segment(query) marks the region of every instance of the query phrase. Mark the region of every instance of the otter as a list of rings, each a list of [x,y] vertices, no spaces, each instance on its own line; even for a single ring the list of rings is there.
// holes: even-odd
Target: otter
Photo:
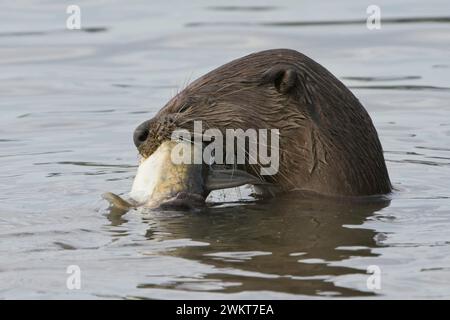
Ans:
[[[133,138],[138,151],[144,158],[149,157],[165,140],[170,140],[172,132],[179,127],[192,131],[194,121],[201,120],[205,127],[218,129],[224,132],[227,128],[256,129],[279,128],[279,171],[273,176],[258,176],[259,164],[243,166],[243,170],[276,187],[279,193],[299,190],[333,196],[364,196],[388,194],[392,188],[377,132],[367,111],[347,87],[320,64],[301,53],[291,49],[274,49],[254,53],[232,61],[206,74],[193,82],[175,96],[151,119],[145,121],[136,128]]]

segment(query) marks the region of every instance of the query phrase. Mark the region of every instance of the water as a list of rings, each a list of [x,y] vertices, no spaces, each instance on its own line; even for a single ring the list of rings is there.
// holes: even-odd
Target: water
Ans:
[[[82,11],[82,31],[65,31],[66,7],[69,1],[14,1],[0,5],[0,204],[0,298],[268,298],[450,298],[450,84],[450,7],[447,1],[378,1],[383,18],[381,30],[368,30],[365,25],[367,1],[352,1],[300,3],[296,1],[249,1],[244,5],[231,1],[204,1],[151,4],[146,1],[77,1]],[[110,213],[100,195],[106,191],[128,193],[136,169],[137,153],[132,142],[133,128],[150,117],[172,96],[189,81],[230,60],[252,52],[276,47],[287,47],[303,52],[325,66],[351,88],[368,110],[379,133],[391,178],[396,190],[391,199],[383,202],[353,204],[327,202],[291,195],[261,202],[245,201],[211,208],[200,213],[129,213],[121,217]],[[81,290],[68,290],[66,284],[68,265],[78,265],[81,269]],[[366,284],[370,264],[381,269],[381,290],[369,289]]]

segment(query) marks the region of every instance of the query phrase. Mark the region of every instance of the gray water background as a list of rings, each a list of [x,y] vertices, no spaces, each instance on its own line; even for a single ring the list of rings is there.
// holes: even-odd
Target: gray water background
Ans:
[[[450,298],[450,5],[448,1],[257,1],[112,1],[79,1],[2,1],[0,9],[0,298],[15,299],[180,298],[265,298]],[[296,49],[318,61],[351,88],[369,112],[379,133],[391,178],[396,190],[390,201],[355,205],[318,201],[293,195],[260,202],[246,201],[211,208],[200,213],[129,213],[121,217],[110,215],[101,193],[111,191],[124,194],[130,190],[138,158],[132,140],[133,129],[141,122],[149,118],[190,81],[230,60],[255,51],[281,47]],[[65,28],[67,4],[79,4],[82,14],[82,31],[70,31]],[[383,25],[380,30],[367,30],[365,22],[367,5],[380,5]],[[69,290],[66,286],[68,265],[78,265],[81,269],[81,290]],[[381,290],[370,290],[366,284],[370,264],[381,269]]]

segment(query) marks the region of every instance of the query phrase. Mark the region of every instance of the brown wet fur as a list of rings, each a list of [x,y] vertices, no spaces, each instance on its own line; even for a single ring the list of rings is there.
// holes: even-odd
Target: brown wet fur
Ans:
[[[173,98],[150,120],[146,124],[149,129],[148,139],[139,147],[139,152],[145,157],[149,156],[162,141],[169,139],[172,131],[176,128],[184,128],[192,130],[194,120],[203,120],[203,130],[210,128],[218,128],[224,133],[226,128],[233,129],[280,129],[280,161],[279,172],[273,176],[261,176],[264,180],[274,183],[283,191],[299,189],[330,195],[357,196],[390,193],[391,186],[379,138],[370,117],[359,101],[343,84],[321,65],[297,51],[286,49],[276,49],[259,52],[237,59],[210,72],[193,82]],[[257,175],[259,171],[258,165],[244,168],[251,173]]]

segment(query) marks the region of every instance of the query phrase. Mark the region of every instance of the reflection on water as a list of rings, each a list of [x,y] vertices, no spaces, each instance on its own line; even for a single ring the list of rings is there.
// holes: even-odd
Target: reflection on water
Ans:
[[[66,5],[59,2],[33,0],[4,2],[0,6],[2,29],[0,33],[0,204],[0,298],[147,298],[156,299],[233,298],[256,299],[336,297],[395,298],[450,298],[450,119],[450,79],[448,56],[450,45],[449,5],[447,0],[396,2],[379,0],[383,25],[380,30],[369,30],[365,27],[367,3],[352,0],[300,2],[293,0],[237,3],[200,1],[194,6],[186,1],[164,2],[133,1],[126,6],[115,0],[81,1],[82,31],[65,30]],[[255,51],[284,47],[301,51],[325,66],[348,86],[368,110],[378,131],[395,191],[391,198],[358,203],[315,198],[300,194],[287,195],[277,199],[253,201],[241,190],[227,191],[226,196],[239,201],[213,205],[199,212],[111,212],[100,196],[107,190],[124,195],[130,190],[138,159],[131,134],[137,125],[150,117],[189,82],[221,64]],[[66,267],[76,264],[82,269],[82,290],[68,290],[66,286]],[[381,269],[381,290],[367,289],[367,270],[371,264]]]
[[[260,201],[247,205],[231,207],[211,207],[200,212],[186,213],[175,216],[152,216],[142,219],[150,224],[144,236],[151,242],[180,239],[203,242],[201,246],[178,246],[164,254],[197,261],[214,266],[215,272],[206,274],[199,279],[186,283],[185,279],[172,279],[166,283],[141,283],[138,288],[182,288],[186,290],[200,290],[206,284],[205,289],[213,281],[217,290],[228,293],[234,292],[267,290],[306,295],[320,294],[350,296],[355,295],[369,295],[373,293],[338,287],[329,281],[331,276],[360,273],[365,274],[366,270],[333,265],[333,262],[342,261],[357,256],[365,257],[376,256],[370,249],[378,246],[376,241],[377,233],[373,230],[357,228],[375,212],[389,205],[389,200],[379,199],[357,203],[320,198],[296,194],[292,194],[275,199]],[[113,211],[107,216],[113,226],[118,226],[128,221]]]

